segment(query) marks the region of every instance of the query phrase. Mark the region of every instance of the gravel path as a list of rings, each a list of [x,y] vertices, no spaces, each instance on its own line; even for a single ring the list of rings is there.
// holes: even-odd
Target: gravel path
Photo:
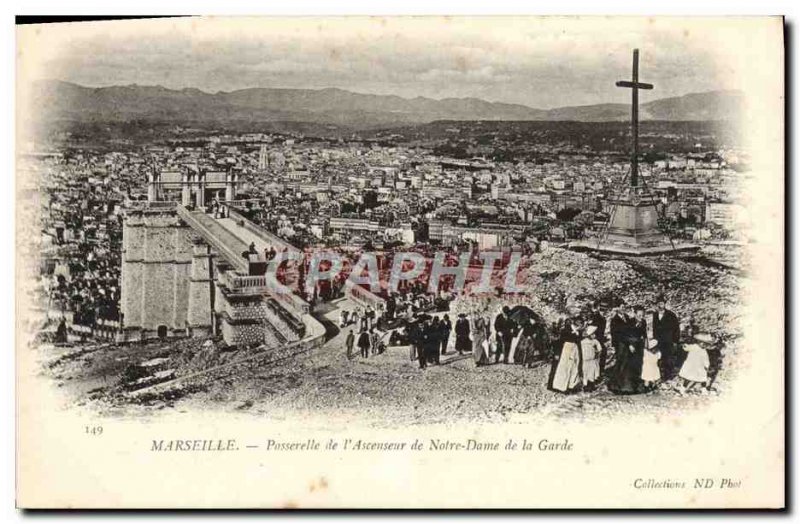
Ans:
[[[306,414],[364,423],[379,427],[425,424],[446,424],[467,421],[485,424],[553,418],[605,418],[613,414],[658,413],[709,399],[697,396],[680,397],[670,391],[633,396],[614,396],[601,387],[595,392],[563,395],[546,388],[551,364],[543,362],[530,369],[517,365],[495,364],[476,369],[471,356],[460,356],[452,351],[442,357],[440,365],[421,370],[408,357],[408,347],[392,347],[380,355],[347,360],[340,333],[318,350],[267,368],[248,369],[193,390],[144,401],[134,401],[123,397],[114,385],[134,357],[128,352],[104,347],[100,350],[75,349],[74,358],[61,357],[47,366],[47,374],[80,405],[89,405],[108,416],[134,416],[167,415],[173,410],[194,412],[202,410],[243,411],[280,420]],[[155,346],[139,349],[136,360],[164,355],[164,348]]]

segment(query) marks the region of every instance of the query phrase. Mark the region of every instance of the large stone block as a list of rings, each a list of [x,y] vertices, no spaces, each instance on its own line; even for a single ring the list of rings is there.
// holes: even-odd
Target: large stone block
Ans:
[[[220,310],[212,302],[212,297],[216,298],[213,270],[213,261],[214,255],[210,251],[209,247],[201,242],[195,241],[192,247],[192,255],[189,273],[188,302],[187,322],[191,327],[212,326],[211,314],[212,310]]]
[[[122,260],[138,261],[144,259],[144,238],[146,233],[141,216],[134,215],[126,217],[123,225],[122,250]]]
[[[174,228],[161,226],[156,227],[146,227],[144,254],[145,260],[150,263],[157,262],[164,262],[169,263],[175,261],[175,244],[174,236],[176,232]]]
[[[194,280],[206,280],[213,279],[213,272],[208,271],[212,265],[211,257],[207,254],[199,255],[195,254],[192,259],[190,277]]]
[[[189,280],[187,322],[193,328],[205,326],[211,326],[211,291],[208,280]]]
[[[142,319],[141,314],[142,314],[143,262],[131,262],[123,261],[122,265],[121,280],[121,306],[120,310],[123,315],[124,326],[141,326]]]
[[[189,293],[190,282],[189,278],[190,270],[190,263],[176,263],[173,267],[174,271],[173,284],[173,302],[172,324],[176,329],[187,326],[188,321]]]
[[[170,324],[173,318],[174,302],[174,280],[175,274],[174,263],[145,263],[143,273],[143,291],[141,327],[148,329],[157,329],[161,324],[170,328],[177,327]]]
[[[195,235],[188,226],[183,226],[174,228],[173,241],[174,255],[174,259],[178,262],[190,263],[192,259]]]
[[[612,214],[612,219],[608,229],[608,241],[635,245],[657,242],[663,243],[668,241],[658,228],[658,214],[656,209],[652,204],[640,205],[635,205],[623,203],[618,203]]]

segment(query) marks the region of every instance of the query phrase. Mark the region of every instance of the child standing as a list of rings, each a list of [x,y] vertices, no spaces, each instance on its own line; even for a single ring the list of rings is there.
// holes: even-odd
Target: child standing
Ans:
[[[641,377],[644,383],[645,388],[649,390],[653,388],[657,382],[661,379],[659,367],[658,363],[661,357],[661,353],[657,350],[658,342],[654,339],[649,339],[643,355],[642,375]]]
[[[585,331],[584,337],[581,341],[581,349],[583,362],[582,367],[583,386],[586,391],[590,391],[594,389],[599,376],[599,358],[602,347],[600,343],[596,338],[597,327],[591,324]]]
[[[686,359],[683,364],[680,370],[679,375],[683,382],[678,388],[678,392],[682,394],[690,391],[698,385],[706,385],[708,382],[708,373],[710,362],[706,346],[713,343],[713,337],[709,334],[701,333],[694,336],[694,340],[690,343],[684,345],[684,349],[687,353]]]

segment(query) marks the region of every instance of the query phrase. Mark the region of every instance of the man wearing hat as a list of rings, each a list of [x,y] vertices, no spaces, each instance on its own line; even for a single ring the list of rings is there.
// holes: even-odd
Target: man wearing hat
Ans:
[[[357,346],[359,347],[362,358],[369,358],[369,351],[371,344],[370,336],[368,331],[366,329],[362,329],[357,342]]]
[[[652,315],[651,324],[653,331],[653,336],[658,342],[659,350],[661,354],[660,365],[662,380],[669,380],[674,376],[675,372],[677,354],[677,345],[680,339],[680,324],[678,318],[673,312],[666,308],[666,300],[664,295],[659,295],[656,299],[656,310]]]
[[[609,324],[612,341],[614,346],[616,363],[610,374],[607,384],[609,391],[616,394],[635,394],[640,392],[643,351],[647,335],[643,311],[639,306],[635,319],[628,316],[629,309],[623,301],[615,310]]]
[[[496,335],[496,339],[498,347],[495,356],[495,363],[498,363],[502,352],[504,364],[508,362],[511,343],[516,331],[516,323],[510,317],[510,308],[507,306],[503,306],[502,310],[495,319],[494,326]]]

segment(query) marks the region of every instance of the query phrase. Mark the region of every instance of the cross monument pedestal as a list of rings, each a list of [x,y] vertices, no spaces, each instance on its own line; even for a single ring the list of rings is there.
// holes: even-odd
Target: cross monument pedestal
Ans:
[[[617,87],[630,88],[632,92],[631,117],[632,140],[629,185],[621,187],[616,193],[607,199],[611,212],[608,222],[598,238],[570,242],[570,248],[580,250],[588,250],[629,255],[651,255],[700,249],[696,245],[677,242],[671,239],[658,228],[658,199],[640,183],[638,164],[639,147],[638,142],[638,89],[653,90],[653,84],[639,82],[638,73],[639,51],[635,48],[633,56],[632,81],[617,81]]]

